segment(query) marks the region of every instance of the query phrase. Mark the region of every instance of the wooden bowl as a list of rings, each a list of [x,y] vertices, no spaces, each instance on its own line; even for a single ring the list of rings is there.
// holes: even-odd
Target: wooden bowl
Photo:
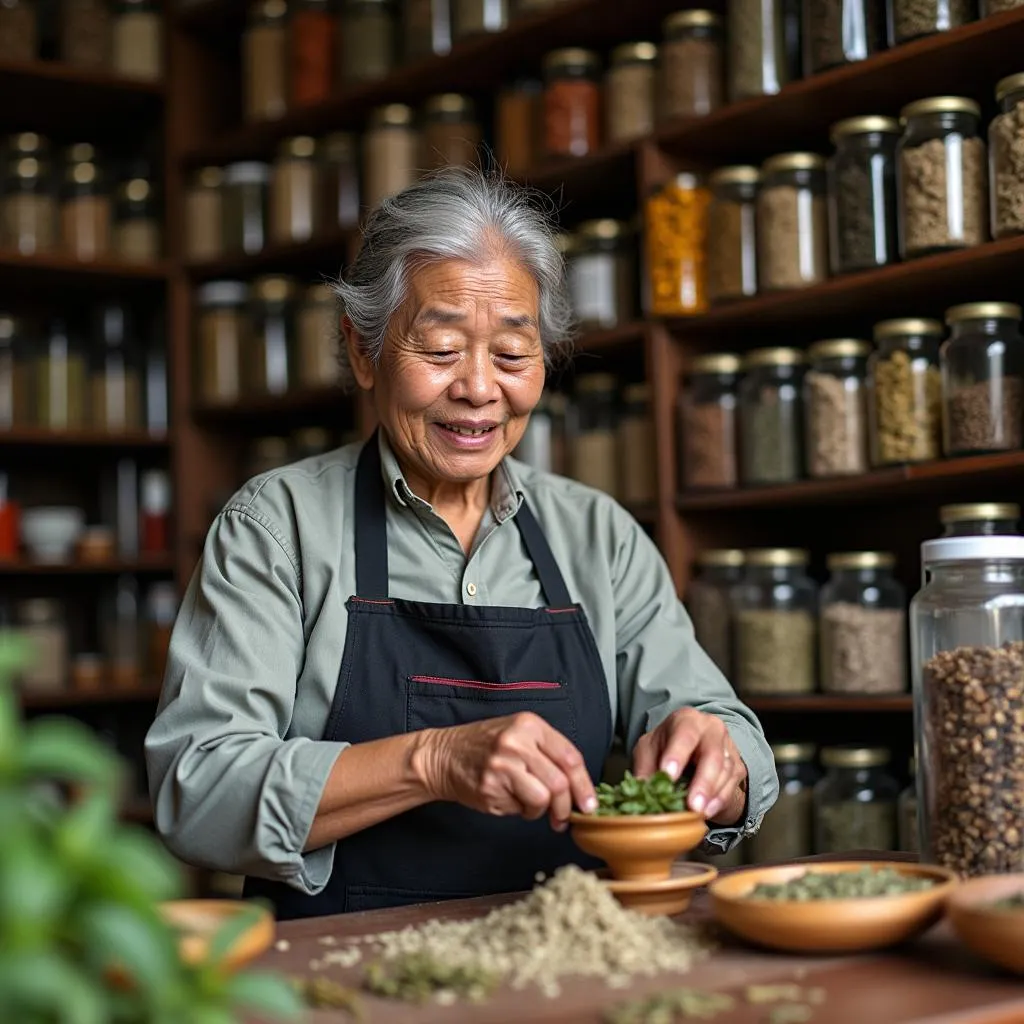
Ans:
[[[570,816],[572,838],[581,849],[605,861],[614,879],[628,881],[655,881],[669,879],[674,860],[700,844],[708,831],[704,816],[693,811],[666,814],[606,816],[574,813]]]
[[[650,881],[628,881],[609,879],[604,883],[624,907],[649,915],[675,915],[683,913],[689,906],[695,890],[714,880],[718,875],[717,869],[711,866],[679,860],[673,863],[669,879]]]
[[[258,912],[254,923],[235,939],[220,963],[226,970],[235,971],[268,950],[274,939],[276,922],[269,910],[251,903],[233,900],[184,899],[162,902],[158,908],[162,918],[179,933],[179,950],[183,961],[190,964],[199,964],[208,958],[210,941],[216,932],[232,918],[244,913]]]
[[[962,883],[950,897],[947,903],[947,913],[951,924],[959,939],[975,953],[990,962],[1014,972],[1024,973],[1024,908],[1013,910],[1000,910],[989,905],[996,900],[1024,891],[1024,873],[977,877]]]
[[[743,870],[718,879],[710,888],[714,914],[725,927],[745,940],[771,949],[810,953],[843,953],[882,948],[903,942],[923,932],[941,916],[944,903],[957,884],[957,875],[941,867],[897,862],[876,861],[797,864]],[[895,896],[805,901],[775,901],[749,898],[750,891],[760,883],[782,883],[809,872],[835,873],[868,867],[889,867],[909,876],[934,879],[937,884],[928,890]]]

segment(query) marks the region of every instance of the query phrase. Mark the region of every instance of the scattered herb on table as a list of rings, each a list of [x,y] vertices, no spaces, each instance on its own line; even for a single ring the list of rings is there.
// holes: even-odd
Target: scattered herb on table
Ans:
[[[801,901],[879,897],[899,895],[927,890],[936,884],[935,880],[903,873],[891,868],[875,869],[867,867],[855,870],[835,872],[809,871],[784,883],[763,883],[756,886],[748,894],[750,898],[774,901]]]
[[[686,798],[688,791],[688,782],[684,780],[675,783],[668,774],[660,771],[645,779],[638,778],[627,770],[622,781],[615,785],[602,783],[597,787],[598,808],[595,813],[600,816],[639,815],[682,812],[686,809]]]
[[[673,1024],[675,1020],[698,1019],[710,1019],[735,1007],[735,999],[729,995],[686,988],[677,988],[623,1004],[609,1011],[605,1018],[607,1024]]]
[[[375,962],[366,969],[365,984],[367,989],[377,995],[414,1003],[423,1003],[435,996],[446,1003],[453,997],[480,1003],[489,996],[500,980],[496,974],[467,965],[446,963],[425,953],[404,955],[388,962]]]
[[[312,1008],[327,1008],[344,1010],[357,1020],[364,1020],[363,1005],[358,994],[355,990],[320,976],[319,978],[295,978],[293,982],[295,989],[307,1005]]]
[[[767,1019],[767,1024],[804,1024],[812,1019],[814,1011],[811,1006],[800,1004],[787,1004],[776,1005],[769,1012]]]
[[[825,1001],[826,995],[825,989],[818,987],[806,989],[798,985],[790,983],[779,983],[777,984],[761,984],[748,986],[745,991],[745,998],[748,1004],[755,1005],[761,1005],[773,1003],[806,1003],[814,1005],[819,1005]]]
[[[1024,890],[1007,897],[1004,897],[994,901],[991,905],[992,909],[1001,910],[1012,911],[1024,909]]]

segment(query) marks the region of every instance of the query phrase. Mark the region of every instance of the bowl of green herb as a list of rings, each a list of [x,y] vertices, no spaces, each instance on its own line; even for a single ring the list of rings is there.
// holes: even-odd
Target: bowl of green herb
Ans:
[[[894,861],[852,862],[793,864],[737,871],[719,879],[709,887],[715,916],[721,924],[740,938],[764,947],[793,952],[843,953],[883,948],[909,940],[927,929],[941,916],[944,903],[957,884],[956,874],[942,867]]]
[[[985,876],[968,880],[961,884],[949,899],[947,909],[949,920],[960,941],[978,955],[992,963],[1017,973],[1024,973],[1024,873]]]
[[[689,782],[682,780],[676,782],[663,771],[642,779],[627,771],[622,781],[614,785],[603,783],[597,788],[598,808],[590,814],[573,813],[570,818],[571,834],[577,845],[586,852],[605,861],[613,878],[623,881],[661,881],[669,878],[674,861],[700,844],[708,831],[704,815],[685,810]]]

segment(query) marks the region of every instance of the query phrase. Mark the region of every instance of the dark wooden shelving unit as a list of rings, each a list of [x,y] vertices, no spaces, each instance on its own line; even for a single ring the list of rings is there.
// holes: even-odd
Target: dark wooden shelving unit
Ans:
[[[215,260],[187,264],[187,273],[196,281],[230,278],[247,278],[256,274],[305,271],[314,277],[322,278],[332,273],[336,275],[349,253],[353,244],[358,242],[358,231],[348,231],[315,238],[302,244],[270,245],[254,255],[242,255]]]
[[[322,387],[297,389],[278,395],[247,396],[237,402],[218,404],[197,404],[192,412],[198,422],[223,426],[237,425],[248,426],[255,420],[267,424],[273,417],[280,416],[337,414],[339,420],[352,416],[353,398],[345,393],[340,387]]]
[[[130,574],[138,575],[171,573],[174,569],[174,560],[172,554],[164,555],[144,556],[136,560],[114,560],[95,564],[74,562],[60,563],[43,563],[28,561],[0,562],[0,577],[27,576],[100,576]]]
[[[909,694],[891,695],[843,695],[815,694],[809,695],[752,696],[745,699],[752,709],[760,713],[788,712],[793,713],[830,713],[875,712],[907,713],[913,711],[913,700]]]
[[[162,450],[171,444],[171,435],[159,436],[137,431],[121,434],[90,430],[56,431],[37,428],[22,428],[16,430],[0,431],[0,451],[8,451],[13,448],[40,449],[109,449],[114,450],[145,449]]]
[[[94,691],[77,691],[69,689],[47,693],[42,692],[28,693],[22,692],[20,696],[21,706],[28,711],[68,709],[78,709],[96,706],[108,706],[128,704],[142,704],[156,701],[160,694],[160,685],[149,683],[133,689],[120,690],[107,688]]]
[[[82,261],[60,253],[27,255],[7,249],[0,249],[0,273],[7,289],[23,287],[36,290],[64,287],[81,291],[102,288],[104,292],[119,291],[132,288],[164,286],[168,279],[171,267],[165,262],[146,264],[133,264],[113,259]]]

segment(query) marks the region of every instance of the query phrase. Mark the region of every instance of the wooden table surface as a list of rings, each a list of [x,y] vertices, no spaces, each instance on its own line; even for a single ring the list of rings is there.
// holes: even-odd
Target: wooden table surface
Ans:
[[[420,1007],[362,996],[367,1024],[512,1024],[521,1020],[546,1024],[600,1024],[604,1010],[623,1001],[680,985],[737,995],[736,1009],[713,1018],[715,1024],[763,1024],[770,1008],[743,1003],[743,990],[748,984],[789,983],[824,988],[828,996],[810,1020],[816,1024],[1024,1024],[1024,982],[985,965],[959,944],[944,921],[916,942],[883,954],[836,958],[793,956],[758,951],[722,935],[719,949],[687,974],[668,974],[636,981],[628,990],[611,990],[595,979],[563,979],[561,997],[548,1000],[534,988],[498,991],[486,1004]],[[349,969],[333,966],[314,972],[309,964],[349,940],[430,920],[475,917],[504,901],[501,897],[446,903],[280,923],[277,937],[290,943],[286,951],[271,949],[254,965],[298,976],[322,976],[357,987],[365,962]],[[706,892],[700,892],[682,919],[693,922],[710,920],[710,905]],[[350,1019],[343,1012],[312,1010],[307,1020],[323,1024]],[[331,935],[338,944],[330,948],[318,940]]]

